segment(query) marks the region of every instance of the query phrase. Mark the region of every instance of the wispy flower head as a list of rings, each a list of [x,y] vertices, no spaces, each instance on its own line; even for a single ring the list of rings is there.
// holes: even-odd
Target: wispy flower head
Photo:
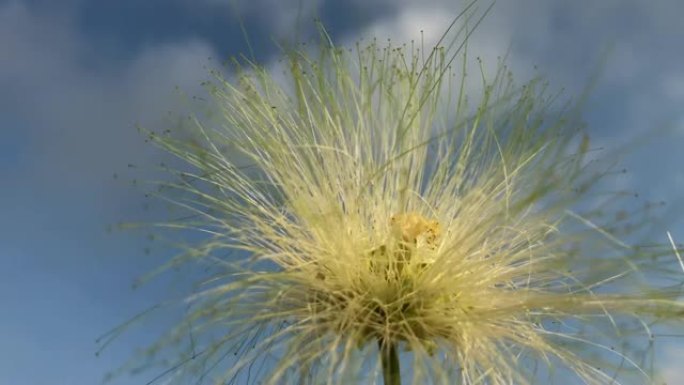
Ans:
[[[465,74],[467,57],[461,55],[465,29],[456,38],[425,52],[413,45],[383,46],[375,42],[348,50],[325,43],[313,54],[294,49],[287,54],[285,81],[278,81],[263,67],[249,63],[228,79],[217,74],[209,88],[220,111],[211,123],[196,121],[190,137],[150,134],[154,141],[192,166],[195,172],[178,171],[179,181],[164,186],[184,193],[164,195],[193,214],[184,221],[173,221],[168,226],[195,229],[209,235],[172,263],[191,261],[216,262],[224,272],[203,283],[188,300],[190,309],[184,322],[161,345],[193,335],[192,348],[169,375],[179,381],[183,370],[208,383],[377,383],[392,376],[414,384],[529,384],[540,378],[570,378],[567,383],[610,384],[627,377],[646,384],[654,379],[641,351],[653,346],[653,323],[681,319],[680,286],[665,286],[681,282],[672,250],[639,248],[625,244],[588,209],[592,188],[604,174],[585,159],[591,146],[572,105],[559,105],[538,78],[518,87],[503,64],[490,76],[481,66],[479,94],[469,97]],[[239,258],[223,256],[234,250],[244,251]]]

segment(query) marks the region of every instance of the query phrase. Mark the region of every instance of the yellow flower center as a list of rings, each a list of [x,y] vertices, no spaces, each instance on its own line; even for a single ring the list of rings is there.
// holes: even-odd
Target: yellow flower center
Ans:
[[[404,244],[419,247],[425,246],[431,249],[435,249],[437,245],[437,241],[441,233],[441,227],[438,221],[434,220],[429,220],[420,214],[414,213],[402,213],[391,216],[390,222],[394,233]]]

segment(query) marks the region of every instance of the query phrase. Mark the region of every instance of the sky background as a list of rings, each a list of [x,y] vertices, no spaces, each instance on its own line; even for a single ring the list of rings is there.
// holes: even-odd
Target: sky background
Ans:
[[[207,77],[207,68],[248,50],[238,22],[243,19],[258,61],[272,67],[279,54],[274,42],[293,37],[297,21],[310,31],[312,17],[320,17],[337,43],[352,43],[361,37],[391,38],[398,42],[419,38],[422,29],[428,42],[434,40],[462,7],[459,2],[432,0],[260,0],[240,1],[218,0],[0,0],[0,301],[0,385],[98,385],[106,372],[120,365],[135,347],[151,341],[165,321],[124,335],[96,358],[96,338],[141,310],[167,297],[173,285],[164,279],[132,291],[131,282],[167,257],[139,232],[107,232],[108,226],[119,222],[149,219],[155,214],[131,179],[143,175],[128,165],[156,165],[162,157],[135,131],[135,124],[162,130],[168,122],[167,112],[185,108],[174,87],[192,94]],[[663,200],[673,207],[681,206],[680,191],[684,190],[684,65],[684,3],[680,0],[577,0],[573,1],[519,0],[499,2],[471,39],[470,53],[492,63],[510,48],[509,65],[520,78],[531,76],[534,66],[557,87],[567,87],[569,95],[582,89],[610,46],[603,73],[583,113],[596,144],[610,148],[635,138],[647,138],[622,162],[629,172],[620,178],[619,187],[640,194],[634,205]],[[669,384],[683,383],[684,371],[678,371],[684,345],[660,344],[659,351]],[[684,240],[682,221],[675,218],[667,226],[676,239]],[[137,378],[119,377],[113,384],[145,384],[152,372]]]

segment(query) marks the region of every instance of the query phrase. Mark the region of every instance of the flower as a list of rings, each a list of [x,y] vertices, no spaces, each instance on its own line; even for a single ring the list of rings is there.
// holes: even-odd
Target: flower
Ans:
[[[194,228],[209,236],[189,246],[181,261],[217,261],[223,272],[207,281],[186,301],[192,306],[183,323],[160,344],[182,339],[190,329],[193,347],[173,368],[175,373],[195,370],[200,379],[211,377],[217,383],[373,383],[398,384],[401,377],[412,384],[529,384],[541,378],[564,377],[590,384],[612,384],[622,378],[636,378],[641,384],[655,379],[642,358],[653,342],[656,322],[678,322],[682,314],[681,285],[664,285],[667,279],[682,284],[670,249],[631,247],[598,220],[590,202],[592,190],[607,174],[586,159],[590,144],[573,108],[555,108],[542,80],[535,79],[519,88],[503,64],[491,78],[481,66],[481,96],[472,109],[465,77],[466,58],[456,43],[424,52],[413,46],[381,46],[375,41],[348,51],[325,42],[315,55],[296,49],[287,54],[286,82],[279,82],[264,68],[251,63],[239,68],[232,80],[217,74],[210,88],[220,112],[212,123],[196,121],[189,137],[149,134],[153,142],[187,162],[195,171],[177,171],[181,181],[164,184],[169,198],[174,190],[184,193],[173,200],[195,215],[186,222],[172,222],[170,226]],[[242,250],[244,258],[221,258],[227,250]]]

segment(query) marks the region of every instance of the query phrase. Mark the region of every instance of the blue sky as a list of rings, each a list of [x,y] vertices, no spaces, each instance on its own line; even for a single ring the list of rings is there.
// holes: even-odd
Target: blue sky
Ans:
[[[299,17],[306,22],[316,15],[322,18],[336,42],[351,43],[362,37],[392,37],[396,42],[417,38],[423,29],[427,40],[434,40],[460,8],[457,2],[442,0],[257,0],[232,2],[228,0],[59,0],[0,0],[0,281],[0,297],[4,305],[0,321],[0,385],[97,384],[107,371],[117,366],[136,347],[152,339],[155,329],[135,330],[115,342],[101,357],[95,357],[97,337],[137,312],[166,297],[171,284],[163,280],[137,290],[130,290],[132,281],[164,259],[164,249],[155,249],[147,256],[144,233],[106,232],[108,224],[153,218],[156,208],[146,211],[141,191],[131,185],[131,178],[141,177],[126,165],[152,165],[158,163],[161,155],[145,143],[133,126],[138,123],[154,129],[164,128],[166,113],[183,107],[173,87],[196,93],[200,82],[208,77],[206,66],[248,50],[237,20],[244,20],[257,59],[269,67],[279,55],[273,41],[290,38]],[[570,94],[580,91],[608,48],[612,46],[602,75],[584,113],[596,144],[610,148],[633,138],[646,137],[623,163],[629,172],[619,180],[619,188],[640,193],[634,204],[664,200],[672,207],[681,207],[680,191],[684,190],[684,108],[684,52],[680,43],[684,38],[684,3],[679,0],[621,0],[552,2],[544,0],[521,0],[513,2],[500,1],[471,40],[470,50],[492,63],[510,47],[510,66],[522,77],[531,76],[534,65],[558,87],[565,86]],[[670,379],[675,379],[677,358],[684,350],[675,344],[663,345],[661,353]],[[667,227],[676,239],[684,239],[683,221],[673,218]],[[145,384],[146,376],[131,379],[123,375],[114,384]],[[666,132],[656,131],[665,124],[671,128]]]

